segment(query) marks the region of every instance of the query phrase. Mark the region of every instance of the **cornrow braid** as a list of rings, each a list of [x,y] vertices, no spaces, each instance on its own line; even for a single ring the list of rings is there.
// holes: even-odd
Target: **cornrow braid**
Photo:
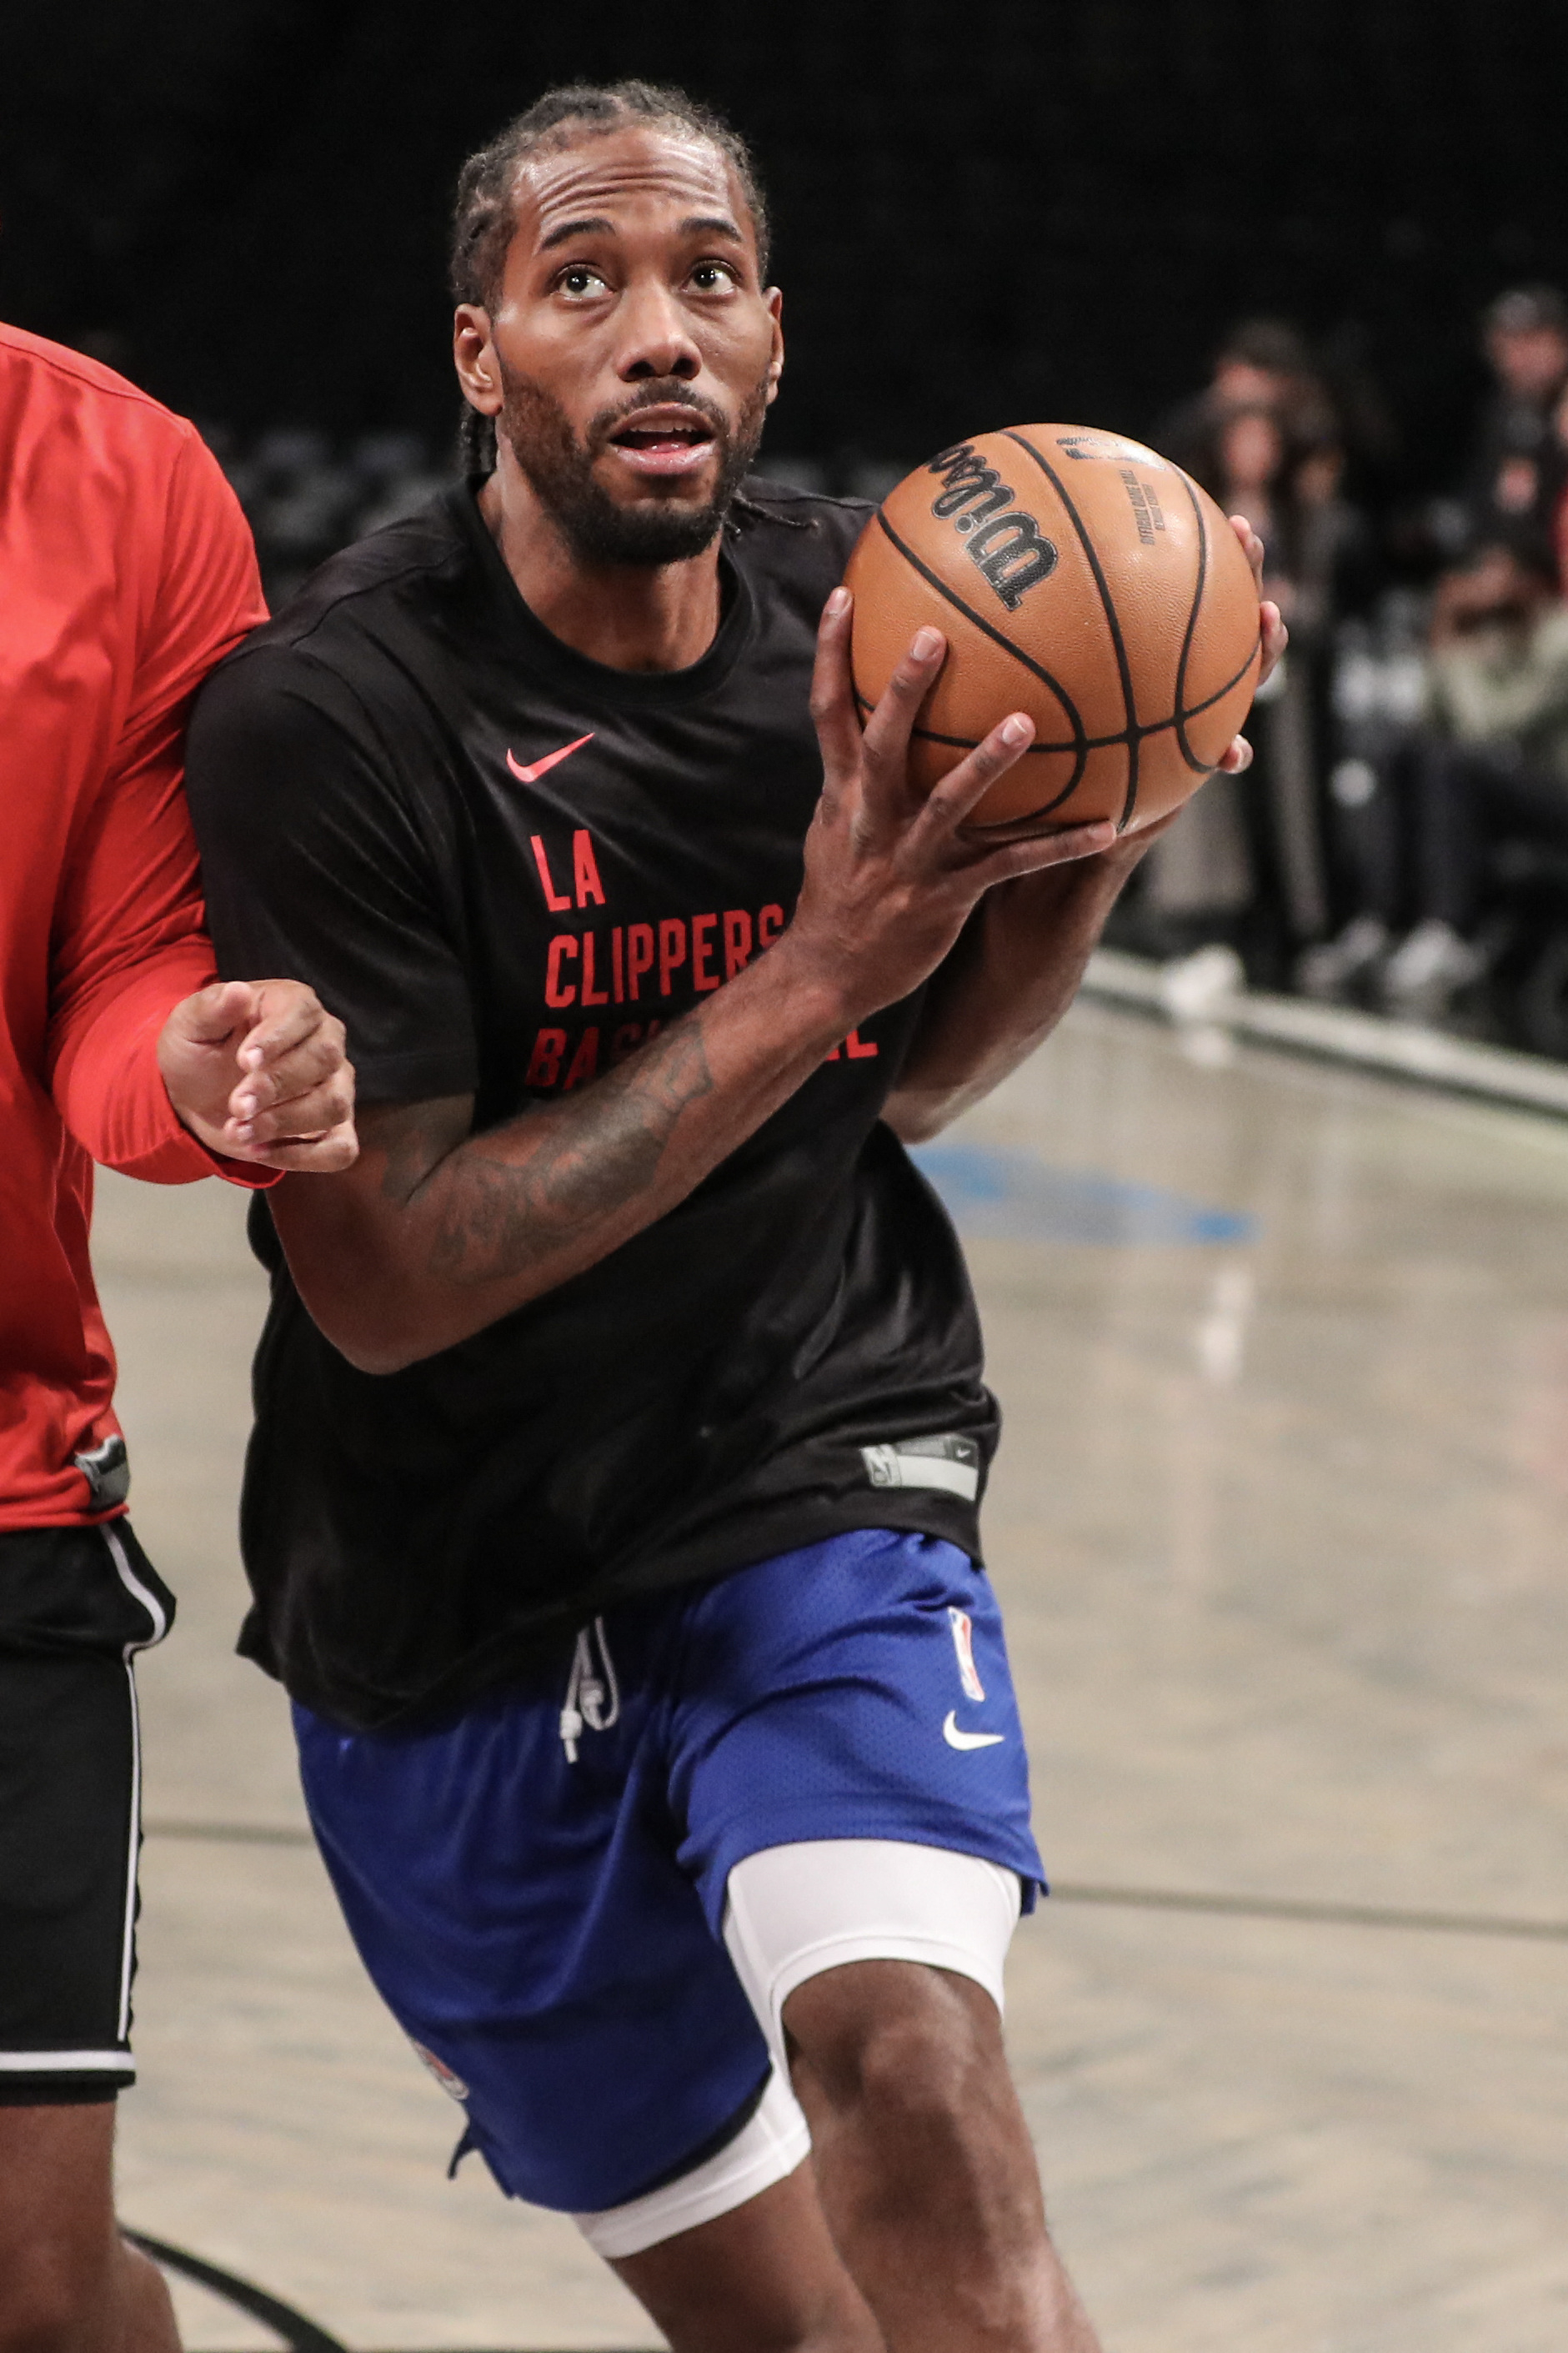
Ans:
[[[605,135],[637,122],[666,127],[717,147],[734,172],[753,225],[761,269],[766,277],[769,235],[766,204],[754,160],[745,142],[719,114],[675,87],[629,79],[609,84],[565,84],[548,90],[465,163],[458,178],[449,259],[449,280],[454,301],[494,309],[515,224],[514,198],[518,171],[531,157],[565,147],[580,135]],[[460,461],[468,474],[489,473],[496,464],[494,422],[465,404],[458,437]]]

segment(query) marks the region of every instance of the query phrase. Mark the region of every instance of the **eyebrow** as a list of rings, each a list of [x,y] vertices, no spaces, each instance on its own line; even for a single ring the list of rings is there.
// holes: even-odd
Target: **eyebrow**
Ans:
[[[745,242],[743,233],[734,221],[726,216],[703,216],[689,217],[681,223],[681,234],[715,234],[725,237],[741,246]]]
[[[616,225],[605,216],[584,216],[564,222],[541,239],[538,249],[541,253],[551,251],[577,237],[591,235],[615,235]],[[680,223],[680,233],[684,236],[705,234],[720,236],[741,247],[746,242],[742,232],[734,221],[726,216],[690,216]]]
[[[587,216],[564,222],[540,241],[539,251],[548,251],[576,237],[594,234],[614,234],[614,224],[603,217]]]

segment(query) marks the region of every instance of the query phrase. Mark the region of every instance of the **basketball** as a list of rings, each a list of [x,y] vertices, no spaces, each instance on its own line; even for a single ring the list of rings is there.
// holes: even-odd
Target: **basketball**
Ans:
[[[995,431],[951,447],[900,481],[865,528],[845,574],[853,596],[853,678],[862,717],[875,705],[920,626],[932,624],[948,638],[949,655],[914,727],[910,775],[928,790],[1013,709],[1033,717],[1037,737],[1018,763],[984,795],[967,822],[990,828],[1036,822],[1059,828],[1110,818],[1123,830],[1146,825],[1180,806],[1215,767],[1250,707],[1259,661],[1260,605],[1251,569],[1228,522],[1207,494],[1182,470],[1142,446],[1110,432],[1051,423]]]

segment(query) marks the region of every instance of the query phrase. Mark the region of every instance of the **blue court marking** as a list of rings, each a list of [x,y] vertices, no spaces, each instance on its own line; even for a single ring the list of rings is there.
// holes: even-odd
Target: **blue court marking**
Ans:
[[[1041,1242],[1112,1245],[1234,1244],[1254,1240],[1258,1229],[1254,1217],[1214,1207],[1162,1187],[1122,1180],[1094,1172],[1050,1166],[1026,1150],[938,1144],[916,1148],[910,1156],[938,1193],[963,1235]]]

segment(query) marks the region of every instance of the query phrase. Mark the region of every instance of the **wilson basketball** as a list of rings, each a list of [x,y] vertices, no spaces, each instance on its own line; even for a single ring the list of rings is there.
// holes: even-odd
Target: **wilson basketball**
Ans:
[[[1182,804],[1214,768],[1249,709],[1261,651],[1258,596],[1250,568],[1232,529],[1214,501],[1184,472],[1145,448],[1111,433],[1057,424],[997,430],[946,449],[892,490],[853,550],[845,580],[854,594],[852,666],[862,716],[874,705],[921,624],[940,628],[951,650],[916,725],[910,771],[928,789],[1013,709],[1028,712],[1037,730],[1031,748],[981,800],[970,822],[994,827],[1035,820],[1054,828],[1111,818],[1123,828],[1143,826]]]

